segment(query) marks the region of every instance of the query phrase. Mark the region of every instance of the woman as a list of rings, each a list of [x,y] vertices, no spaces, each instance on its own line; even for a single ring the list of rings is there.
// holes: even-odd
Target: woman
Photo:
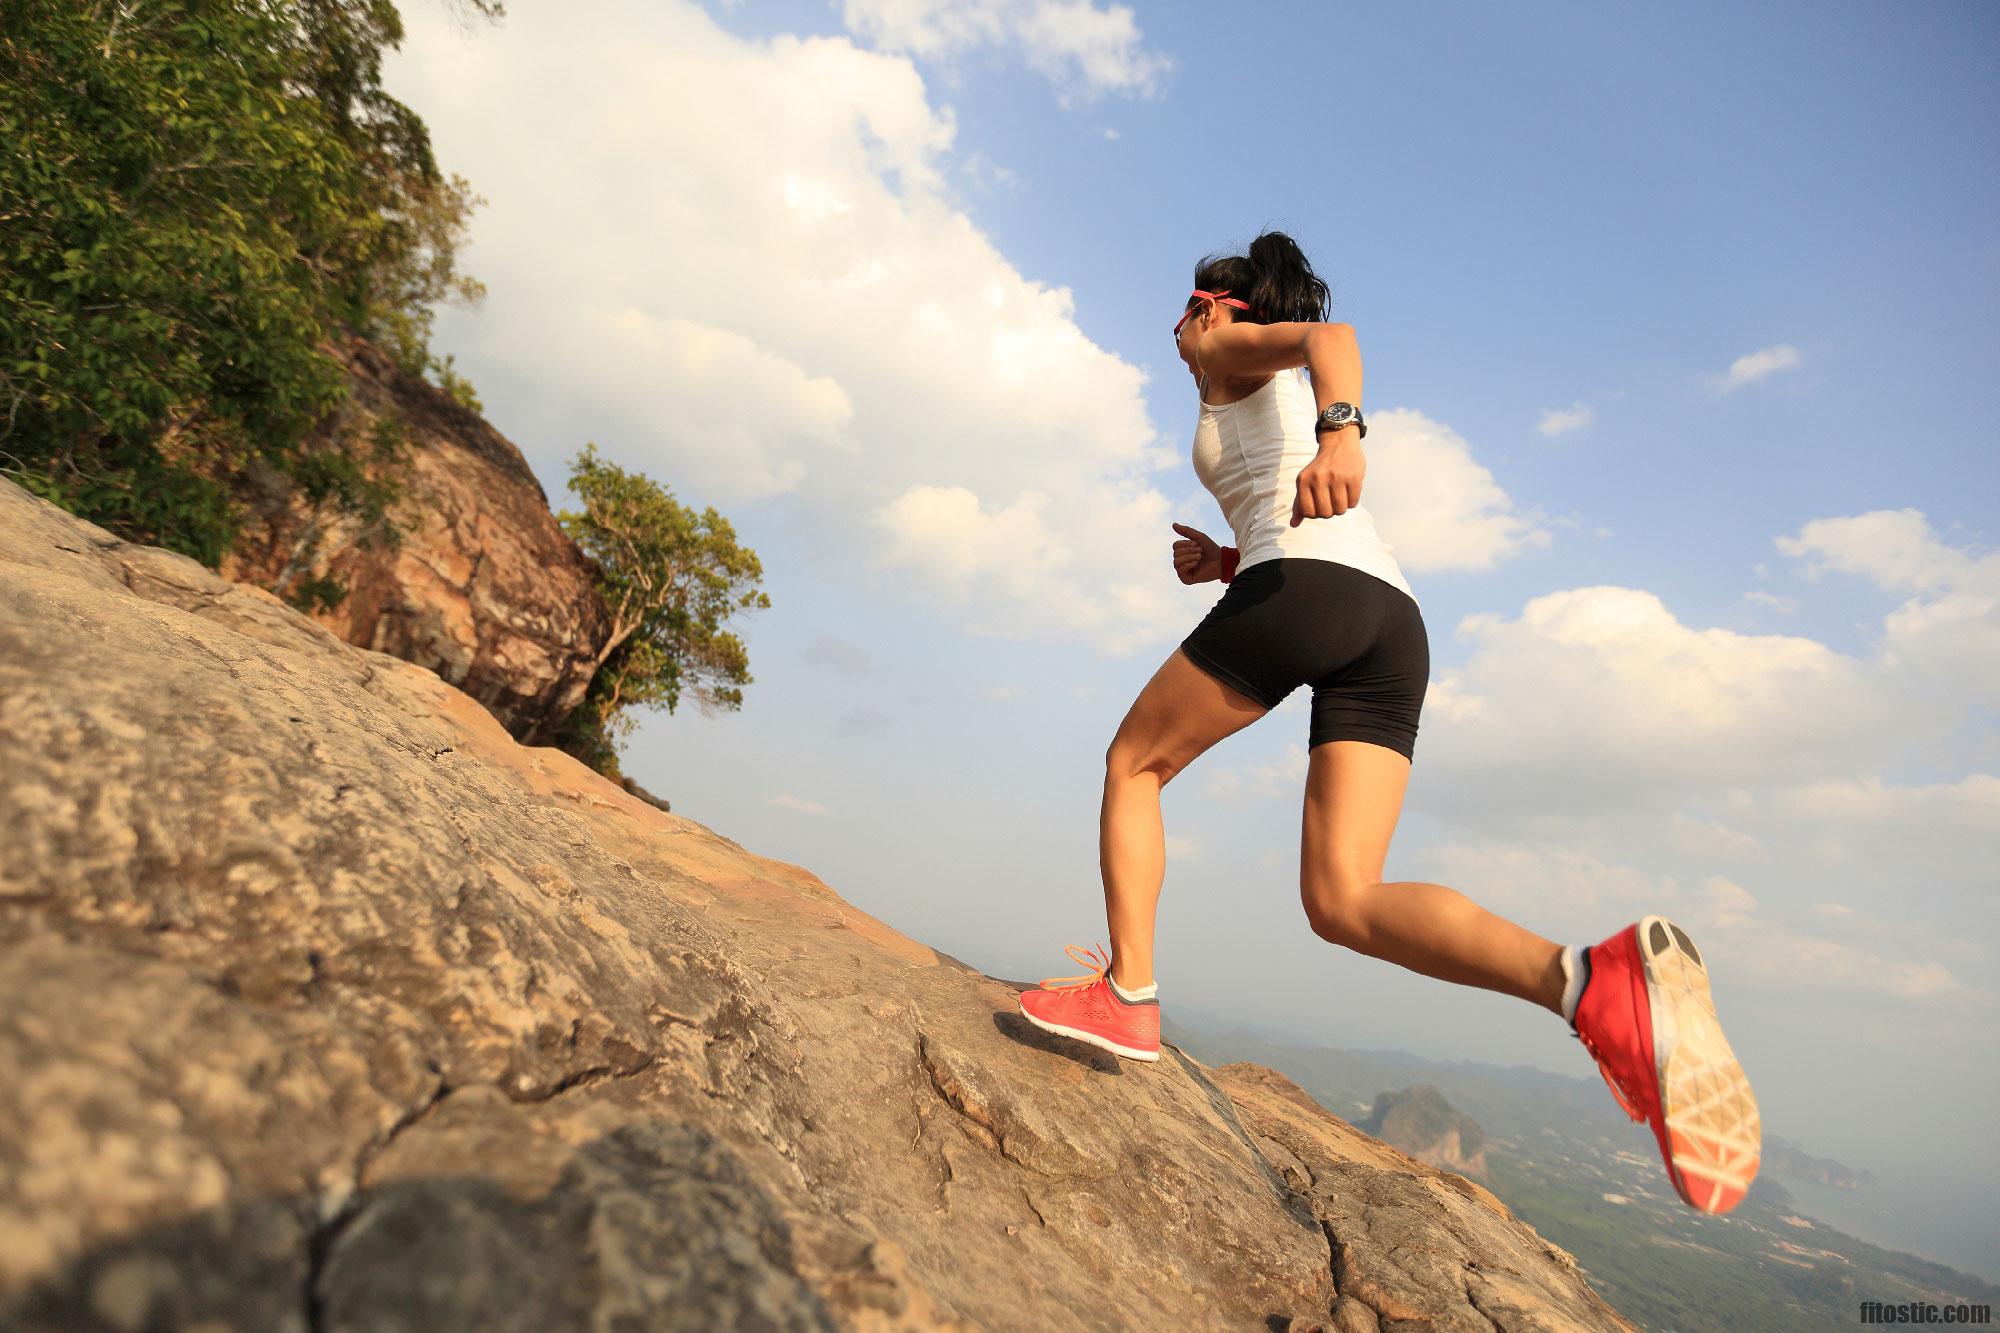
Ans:
[[[1438,978],[1517,996],[1560,1014],[1593,1057],[1618,1103],[1633,1120],[1649,1123],[1679,1197],[1702,1212],[1724,1213],[1742,1199],[1761,1161],[1761,1130],[1753,1093],[1715,1017],[1704,962],[1683,930],[1649,915],[1592,947],[1562,947],[1489,912],[1443,884],[1381,881],[1384,862],[1406,790],[1429,671],[1428,635],[1415,597],[1359,500],[1364,474],[1361,363],[1352,326],[1326,322],[1328,291],[1291,238],[1275,231],[1256,238],[1246,255],[1204,259],[1173,336],[1200,394],[1192,464],[1228,519],[1237,544],[1229,548],[1180,523],[1172,554],[1184,584],[1220,579],[1229,590],[1147,684],[1108,749],[1100,842],[1112,955],[1069,953],[1093,968],[1085,977],[1049,979],[1020,996],[1020,1009],[1033,1024],[1145,1062],[1159,1059],[1159,1008],[1152,972],[1154,921],[1165,868],[1160,788],[1208,748],[1262,716],[1302,683],[1313,686],[1300,886],[1308,922],[1321,938]]]

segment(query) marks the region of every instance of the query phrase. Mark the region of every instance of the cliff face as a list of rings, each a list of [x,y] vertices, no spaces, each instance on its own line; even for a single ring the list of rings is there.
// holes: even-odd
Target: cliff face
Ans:
[[[344,641],[424,665],[487,706],[515,737],[532,744],[549,739],[587,691],[597,654],[611,633],[610,620],[584,555],[552,515],[547,498],[518,448],[480,417],[434,387],[401,372],[380,350],[353,338],[338,351],[348,370],[356,423],[385,419],[401,426],[409,439],[409,468],[397,514],[412,525],[398,548],[356,542],[353,522],[337,523],[324,534],[323,554],[299,573],[338,576],[351,588],[341,605],[316,617]],[[279,477],[272,487],[245,495],[261,517],[221,568],[225,577],[267,588],[276,586],[310,517]]]
[[[1010,1328],[1626,1328],[1566,1260],[1484,1191],[1359,1134],[1268,1069],[1205,1067],[1175,1049],[1144,1068],[1029,1027],[1015,1012],[1016,983],[983,975],[858,912],[817,879],[632,797],[557,751],[521,747],[482,706],[415,665],[354,647],[255,588],[219,580],[186,558],[126,545],[0,482],[0,1171],[0,1326],[67,1329]]]

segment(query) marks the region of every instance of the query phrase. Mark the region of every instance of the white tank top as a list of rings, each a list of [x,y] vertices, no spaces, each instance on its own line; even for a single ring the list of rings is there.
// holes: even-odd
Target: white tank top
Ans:
[[[1290,526],[1298,474],[1319,452],[1313,429],[1318,410],[1307,371],[1302,367],[1275,373],[1270,381],[1243,399],[1219,406],[1203,400],[1193,443],[1192,465],[1199,479],[1217,501],[1233,531],[1240,556],[1238,571],[1280,557],[1316,558],[1354,566],[1416,598],[1392,554],[1393,548],[1381,539],[1367,510],[1357,505],[1336,516],[1303,519],[1297,527]]]

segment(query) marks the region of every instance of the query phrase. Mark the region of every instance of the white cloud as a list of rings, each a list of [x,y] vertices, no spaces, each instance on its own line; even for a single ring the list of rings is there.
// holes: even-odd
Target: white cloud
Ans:
[[[1430,684],[1419,743],[1417,798],[1429,807],[1474,821],[1514,817],[1526,811],[1646,809],[1667,797],[1737,789],[1747,807],[1751,788],[1807,788],[1837,775],[1885,773],[1904,760],[1966,743],[1968,711],[2000,702],[2000,558],[1944,544],[1915,510],[1816,521],[1776,544],[1794,558],[1867,575],[1886,587],[1924,590],[1885,618],[1879,643],[1869,655],[1847,655],[1808,637],[1688,626],[1651,591],[1611,586],[1570,589],[1531,599],[1514,618],[1488,612],[1465,617],[1454,630],[1473,650],[1462,667],[1440,671]],[[1915,804],[1953,809],[1938,789],[1910,798]],[[1790,600],[1752,592],[1745,599],[1790,610]],[[1980,778],[1959,785],[1984,799]],[[1870,798],[1894,799],[1878,782]],[[1973,713],[1980,734],[1991,729]]]
[[[1988,1009],[2000,1001],[1992,992],[1968,986],[1933,956],[1902,957],[1846,939],[1794,926],[1782,913],[1768,910],[1745,885],[1722,875],[1705,875],[1694,890],[1684,889],[1672,876],[1652,874],[1562,840],[1503,838],[1445,843],[1412,856],[1408,866],[1387,870],[1392,879],[1425,878],[1457,889],[1485,908],[1534,928],[1558,930],[1558,942],[1589,943],[1651,912],[1665,916],[1688,930],[1721,985],[1743,981],[1779,990],[1881,995],[1918,1004],[1969,1004]],[[1869,937],[1870,923],[1839,904],[1819,904],[1815,909],[1837,931]]]
[[[1776,805],[1786,813],[1852,825],[1860,822],[1878,826],[1897,824],[1922,827],[1934,833],[1978,833],[1990,838],[2000,837],[2000,777],[1975,773],[1956,782],[1906,786],[1887,785],[1878,777],[1813,782],[1776,793]]]
[[[1494,817],[1523,809],[1606,808],[1647,802],[1667,793],[1757,781],[1804,780],[1878,758],[1886,737],[1910,721],[1868,666],[1808,638],[1693,628],[1680,622],[1653,592],[1599,585],[1532,598],[1515,618],[1482,612],[1461,620],[1455,636],[1475,645],[1464,667],[1443,671],[1431,685],[1417,761],[1427,769],[1426,800],[1469,817]]]
[[[1165,852],[1170,863],[1177,863],[1198,860],[1200,856],[1199,848],[1192,839],[1180,835],[1168,834],[1165,838]]]
[[[1544,412],[1538,425],[1541,434],[1551,437],[1585,427],[1595,422],[1594,410],[1580,402],[1564,409],[1551,409]]]
[[[1886,618],[1879,652],[1884,663],[1919,687],[1948,698],[2000,705],[2000,568],[2000,552],[1980,554],[1942,542],[1921,511],[1906,508],[1810,521],[1796,535],[1774,539],[1781,553],[1805,561],[1807,578],[1816,580],[1829,571],[1859,574],[1888,591],[1916,594]]]
[[[1743,594],[1743,600],[1752,604],[1764,606],[1781,613],[1789,613],[1797,610],[1800,604],[1797,598],[1778,595],[1760,590],[1752,590]]]
[[[1934,958],[1892,958],[1872,949],[1795,928],[1759,907],[1758,901],[1745,887],[1719,875],[1706,880],[1699,895],[1677,909],[1676,919],[1689,930],[1706,957],[1724,950],[1737,974],[1751,982],[1785,990],[1827,990],[1883,994],[1899,1000],[1921,1003],[1953,1002],[1991,1009],[2000,996],[1962,984],[1946,966]]]
[[[982,152],[974,150],[960,159],[960,171],[981,193],[990,193],[996,190],[1014,191],[1020,187],[1021,181],[1018,173],[994,161]]]
[[[1308,752],[1303,745],[1288,743],[1280,758],[1269,764],[1251,764],[1231,769],[1214,769],[1207,773],[1204,791],[1207,796],[1228,800],[1245,799],[1269,799],[1289,796],[1302,799],[1310,764]]]
[[[994,3],[965,3],[961,0],[846,0],[842,18],[849,30],[880,48],[927,56],[982,45],[999,45],[1007,39],[1002,5]]]
[[[1166,502],[1157,491],[1132,489],[1107,502],[1117,509],[1100,517],[1101,531],[1049,517],[1051,508],[1074,514],[1073,500],[1054,501],[1040,489],[1029,489],[990,510],[975,492],[962,486],[914,486],[884,505],[873,518],[881,537],[875,564],[902,577],[904,588],[946,616],[977,608],[963,623],[974,633],[1014,639],[1047,637],[1053,628],[1092,637],[1105,653],[1123,653],[1156,638],[1161,624],[1176,625],[1185,617],[1158,569],[1143,566],[1141,552],[1159,553],[1158,533],[1172,534]],[[1129,544],[1121,562],[1135,567],[1130,583],[1095,586],[1075,575],[1079,569],[1103,569],[1120,554],[1106,548],[1105,531],[1120,532]],[[1089,560],[1078,559],[1078,546],[1094,552]]]
[[[818,802],[805,799],[789,793],[781,793],[766,798],[766,803],[783,808],[795,810],[806,814],[823,816],[830,813],[829,808]]]
[[[837,380],[808,374],[792,361],[763,349],[743,334],[678,315],[656,316],[632,307],[605,309],[579,303],[561,337],[544,350],[548,369],[575,387],[608,398],[622,398],[659,420],[672,420],[681,458],[675,476],[694,476],[710,482],[727,475],[733,495],[753,499],[797,489],[809,473],[809,454],[816,445],[836,457],[852,456],[858,447],[846,432],[854,408]]]
[[[1117,4],[1098,5],[1088,0],[844,0],[844,23],[858,36],[880,49],[934,58],[985,47],[1017,49],[1033,68],[1051,79],[1064,101],[1111,93],[1149,95],[1156,92],[1174,64],[1166,55],[1146,49],[1131,7]]]
[[[1453,429],[1413,409],[1389,409],[1369,418],[1362,502],[1405,572],[1486,568],[1520,552],[1548,547],[1553,539],[1547,529],[1519,513],[1489,470],[1474,460],[1469,443]]]
[[[1774,538],[1774,544],[1786,555],[1805,561],[1807,576],[1816,580],[1828,570],[1864,575],[1886,590],[1938,594],[1961,592],[2000,595],[2000,552],[1982,555],[1946,545],[1932,529],[1922,511],[1906,508],[1809,521],[1797,535]]]
[[[1636,920],[1660,894],[1660,880],[1628,866],[1608,863],[1587,848],[1541,839],[1494,838],[1450,841],[1423,849],[1405,864],[1385,866],[1385,877],[1394,880],[1423,879],[1451,886],[1496,914],[1546,922],[1583,923],[1615,918]]]
[[[1670,827],[1679,850],[1688,855],[1712,858],[1735,858],[1768,859],[1769,853],[1756,837],[1718,821],[1697,819],[1677,812],[1672,816]]]
[[[1952,782],[1896,785],[1877,776],[1813,781],[1777,790],[1769,798],[1770,817],[1782,821],[1801,836],[1816,836],[1820,859],[1842,868],[1846,883],[1872,883],[1894,894],[1917,882],[1936,889],[1956,885],[1990,896],[2000,885],[1993,867],[2000,864],[2000,776],[1973,774]]]
[[[1078,327],[1071,293],[1020,273],[945,193],[956,126],[907,58],[864,50],[845,39],[737,39],[689,3],[594,0],[576,7],[524,7],[467,42],[442,15],[415,10],[390,85],[431,119],[440,152],[492,202],[475,217],[470,260],[490,289],[461,360],[479,372],[534,382],[561,448],[574,450],[584,419],[607,457],[669,481],[689,503],[787,505],[782,520],[810,545],[882,580],[877,593],[913,598],[977,632],[1084,640],[1103,653],[1124,653],[1182,627],[1201,596],[1169,578],[1170,512],[1151,478],[1184,462],[1154,431],[1142,396],[1146,373],[1091,342]],[[949,45],[972,16],[915,4],[906,20]],[[1083,40],[1095,21],[1046,5],[1037,41]],[[1110,79],[1095,56],[1079,65]]]
[[[1803,354],[1790,344],[1780,344],[1739,357],[1733,361],[1727,373],[1718,383],[1719,390],[1726,392],[1766,378],[1779,371],[1798,368],[1804,364]]]
[[[1020,17],[1020,38],[1032,64],[1047,76],[1088,93],[1114,92],[1144,94],[1155,92],[1173,64],[1164,55],[1144,50],[1131,7],[1112,4],[1101,9],[1088,0],[1035,0]]]

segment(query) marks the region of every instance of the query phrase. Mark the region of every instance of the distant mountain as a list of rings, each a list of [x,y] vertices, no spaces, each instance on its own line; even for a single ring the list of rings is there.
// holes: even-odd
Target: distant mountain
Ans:
[[[1355,1126],[1430,1164],[1483,1180],[1489,1175],[1484,1153],[1485,1136],[1476,1120],[1450,1104],[1435,1086],[1426,1084],[1378,1094],[1369,1117]]]
[[[1803,1180],[1840,1188],[1854,1188],[1875,1183],[1874,1173],[1866,1168],[1857,1171],[1833,1159],[1812,1156],[1803,1151],[1797,1143],[1778,1135],[1765,1133],[1763,1168],[1795,1180]]]

